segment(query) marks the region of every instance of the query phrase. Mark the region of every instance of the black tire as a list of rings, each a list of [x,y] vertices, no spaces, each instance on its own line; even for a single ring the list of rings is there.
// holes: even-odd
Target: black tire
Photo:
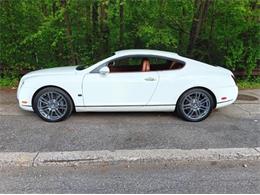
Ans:
[[[214,103],[214,101],[212,95],[207,91],[203,89],[199,88],[193,88],[183,93],[179,99],[177,103],[177,107],[176,110],[178,115],[186,121],[197,122],[201,121],[205,119],[209,116],[212,111]],[[204,98],[201,102],[196,100],[198,102],[193,102],[195,98],[198,94],[202,94],[196,99],[200,99],[200,97]],[[198,114],[198,117],[194,117],[201,111],[201,115]],[[201,108],[205,108],[204,112]],[[191,112],[193,112],[189,115],[187,115]],[[205,101],[207,102],[203,103],[201,103]],[[192,94],[196,94],[197,95],[194,95]],[[194,98],[193,100],[192,97],[194,97]]]
[[[33,109],[34,111],[39,117],[48,122],[57,122],[62,121],[68,118],[71,114],[73,110],[74,106],[72,101],[69,95],[64,91],[58,88],[54,87],[46,87],[38,92],[35,96],[33,100]],[[48,98],[51,93],[53,98]],[[51,100],[56,102],[54,102],[50,103]],[[48,116],[47,111],[48,113],[52,113]],[[41,105],[45,105],[42,108]],[[58,100],[60,101],[55,101]],[[57,114],[60,113],[62,114]]]

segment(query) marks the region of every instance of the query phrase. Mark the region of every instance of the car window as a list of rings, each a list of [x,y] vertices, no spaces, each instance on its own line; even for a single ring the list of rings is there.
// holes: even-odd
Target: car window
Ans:
[[[130,58],[125,58],[117,60],[115,60],[113,66],[136,66],[141,65],[141,62],[142,58],[138,57],[128,57]]]
[[[150,71],[156,71],[169,70],[173,70],[182,68],[184,65],[184,63],[177,60],[164,58],[156,57],[151,57],[153,58],[149,58],[150,64]]]
[[[128,58],[123,58],[115,60],[109,63],[108,66],[110,70],[110,72],[140,72],[142,67],[141,65],[142,61],[142,57],[126,57]]]
[[[117,59],[108,63],[108,67],[109,67],[111,73],[116,72],[144,72],[153,71],[170,70],[179,69],[183,67],[184,63],[172,59],[160,57],[142,56],[135,56],[133,57],[128,57]]]

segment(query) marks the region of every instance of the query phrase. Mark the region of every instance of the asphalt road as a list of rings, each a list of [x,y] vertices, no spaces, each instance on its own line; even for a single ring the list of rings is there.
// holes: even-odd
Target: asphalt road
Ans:
[[[211,163],[196,165],[151,165],[141,166],[99,167],[94,168],[86,167],[47,167],[6,169],[0,170],[0,193],[260,193],[260,165],[255,163],[247,163],[247,167],[243,167],[243,163],[215,163]]]
[[[162,149],[169,148],[188,149],[213,148],[256,147],[260,145],[260,115],[258,114],[259,102],[247,104],[237,104],[221,109],[214,111],[209,118],[201,122],[197,123],[186,122],[180,119],[172,113],[74,113],[71,118],[63,122],[55,123],[48,123],[41,120],[33,113],[23,111],[19,110],[16,101],[14,91],[0,91],[0,151],[22,151],[26,152],[43,151],[61,151],[84,150],[99,150],[134,149]],[[256,111],[251,113],[253,109]]]

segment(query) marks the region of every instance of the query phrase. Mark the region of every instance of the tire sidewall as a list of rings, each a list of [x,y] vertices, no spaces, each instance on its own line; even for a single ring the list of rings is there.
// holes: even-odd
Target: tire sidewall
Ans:
[[[73,104],[71,99],[68,94],[64,91],[58,88],[54,87],[48,87],[39,91],[36,95],[33,100],[33,109],[36,114],[42,119],[45,121],[50,122],[57,122],[62,121],[69,117],[71,114],[73,110]],[[52,120],[48,119],[41,115],[41,114],[38,109],[38,106],[37,106],[39,98],[39,97],[43,94],[47,92],[53,92],[58,93],[64,97],[66,101],[68,107],[66,112],[65,115],[60,118],[56,120]]]

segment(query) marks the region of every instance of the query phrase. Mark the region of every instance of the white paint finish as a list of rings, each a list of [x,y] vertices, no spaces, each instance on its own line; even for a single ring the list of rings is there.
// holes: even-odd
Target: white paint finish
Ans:
[[[183,88],[183,86],[185,82],[185,77],[181,75],[183,74],[181,73],[185,71],[185,69],[181,70],[166,71],[160,71],[158,72],[160,81],[154,94],[149,103],[149,105],[168,104],[176,104],[177,100],[182,92],[188,88]]]
[[[135,55],[140,54],[151,55],[160,56],[171,57],[175,57],[179,58],[180,56],[177,54],[172,52],[156,50],[142,49],[129,49],[127,50],[123,50],[117,51],[114,53],[118,56],[120,56]]]
[[[152,106],[110,106],[92,107],[88,106],[84,107],[76,107],[76,111],[79,112],[167,112],[174,111],[175,109],[175,105],[159,106],[155,106],[156,105]]]
[[[83,81],[84,106],[116,105],[146,105],[150,99],[153,93],[156,88],[158,81],[158,76],[157,72],[138,72],[134,73],[110,73],[105,75],[97,73],[87,74]],[[152,77],[155,81],[149,81]]]
[[[20,108],[26,111],[33,111],[33,108],[30,106],[25,106],[21,104],[19,104]]]
[[[90,108],[76,108],[77,111],[158,111],[167,111],[173,109],[165,106],[155,108],[151,105],[175,105],[181,94],[187,90],[194,87],[204,87],[211,91],[215,95],[217,102],[228,101],[217,105],[217,108],[229,105],[236,100],[238,91],[236,86],[231,76],[233,74],[228,70],[220,67],[216,67],[200,62],[180,56],[174,53],[154,50],[125,50],[118,52],[114,55],[97,63],[90,67],[81,71],[77,71],[75,66],[46,69],[32,72],[24,76],[21,80],[18,89],[17,96],[21,109],[30,110],[33,95],[39,89],[46,86],[54,86],[59,87],[67,92],[73,99],[75,106],[93,106]],[[108,63],[108,62],[124,56],[132,56],[135,55],[142,55],[167,57],[186,62],[184,68],[177,70],[142,72],[116,73],[110,73],[103,75],[96,73],[91,73],[91,71]],[[146,81],[145,78],[154,78],[156,81]],[[25,106],[22,105],[21,101],[26,101],[29,103]],[[222,97],[227,97],[227,100],[221,100]],[[105,108],[99,106],[111,106]],[[124,106],[114,108],[113,106]],[[80,98],[79,94],[83,94]],[[97,105],[100,107],[92,107]]]
[[[237,98],[238,94],[238,87],[234,86],[236,87],[232,86],[234,87],[217,88],[212,91],[216,94],[217,102],[222,104],[220,104],[217,105],[217,108],[224,107],[226,105],[228,105],[234,103]],[[225,100],[220,99],[223,97],[227,97],[227,99]],[[221,102],[225,102],[227,103],[222,103]],[[229,102],[226,101],[231,101]]]
[[[83,75],[80,74],[76,72],[73,71],[69,73],[59,74],[54,74],[32,75],[34,74],[29,75],[25,75],[20,82],[24,82],[24,83],[21,87],[19,84],[17,96],[19,102],[21,105],[21,101],[26,101],[29,103],[26,105],[32,106],[32,98],[36,91],[41,88],[47,86],[53,86],[58,87],[66,91],[71,97],[76,105],[83,105],[83,97],[79,97],[78,94],[82,94],[82,81]]]
[[[63,75],[70,74],[74,72],[74,73],[76,72],[75,68],[77,67],[75,66],[69,66],[65,67],[59,67],[44,69],[33,71],[27,74],[26,73],[26,77],[35,76],[40,76],[44,75],[42,76],[49,75]]]

